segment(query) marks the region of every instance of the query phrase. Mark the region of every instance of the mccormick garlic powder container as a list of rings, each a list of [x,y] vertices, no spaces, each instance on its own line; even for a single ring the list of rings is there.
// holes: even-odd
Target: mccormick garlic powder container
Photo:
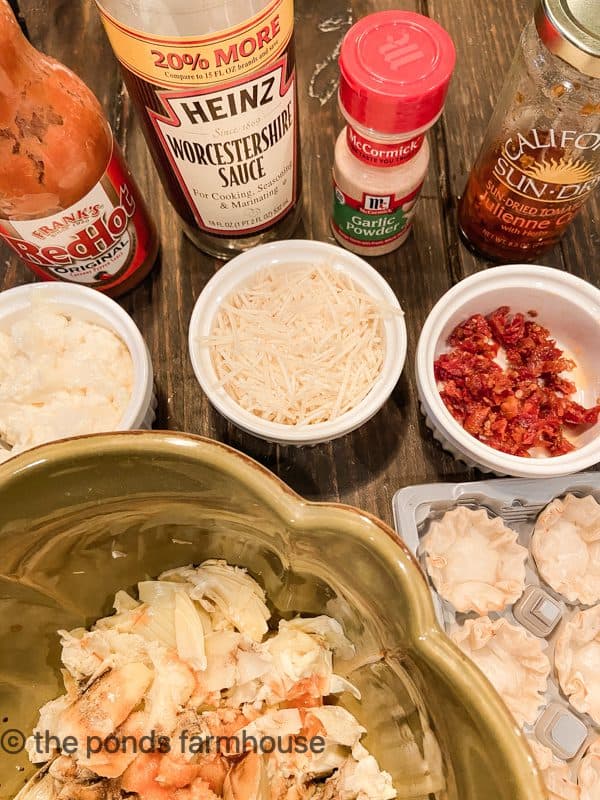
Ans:
[[[355,253],[374,256],[391,252],[404,242],[409,234],[417,200],[426,175],[429,159],[429,148],[424,134],[440,116],[455,62],[455,49],[449,34],[434,21],[417,13],[401,11],[384,11],[364,17],[350,29],[343,41],[339,61],[341,74],[339,94],[340,109],[348,123],[336,141],[333,175],[334,201],[332,221],[333,234],[340,243]]]

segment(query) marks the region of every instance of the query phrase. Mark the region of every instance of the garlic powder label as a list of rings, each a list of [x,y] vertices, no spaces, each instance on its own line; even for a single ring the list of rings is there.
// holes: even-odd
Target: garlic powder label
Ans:
[[[406,196],[362,193],[360,197],[355,197],[343,191],[334,180],[334,199],[332,223],[335,232],[347,243],[368,247],[374,247],[395,241],[406,236],[412,224],[418,198],[422,188],[422,182]]]
[[[286,82],[286,57],[254,77],[215,90],[172,92],[160,92],[160,98],[169,116],[149,112],[161,143],[185,193],[199,225],[213,233],[250,233],[276,221],[290,209],[295,200],[296,120],[294,75]]]

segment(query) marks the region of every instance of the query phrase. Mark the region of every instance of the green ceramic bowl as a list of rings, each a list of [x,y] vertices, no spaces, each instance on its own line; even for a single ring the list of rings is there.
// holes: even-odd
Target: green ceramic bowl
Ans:
[[[91,436],[44,446],[0,465],[0,746],[0,798],[11,798],[33,771],[24,753],[8,753],[19,742],[8,730],[31,732],[40,705],[61,692],[57,629],[86,626],[109,611],[114,592],[173,567],[216,556],[246,567],[263,584],[277,613],[329,614],[340,620],[358,652],[352,662],[338,662],[337,668],[362,689],[363,701],[346,703],[368,729],[367,745],[392,775],[400,798],[430,800],[543,800],[544,792],[523,737],[491,685],[437,627],[428,587],[415,561],[386,526],[366,513],[347,507],[305,502],[258,464],[221,444],[187,435],[143,432]]]

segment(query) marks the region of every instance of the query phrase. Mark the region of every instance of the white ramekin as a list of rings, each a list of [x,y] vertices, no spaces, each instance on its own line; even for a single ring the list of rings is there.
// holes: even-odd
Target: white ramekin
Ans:
[[[558,346],[577,362],[577,369],[570,375],[577,385],[578,392],[574,399],[588,407],[596,404],[600,394],[600,290],[583,280],[561,270],[535,265],[508,265],[485,270],[464,279],[447,292],[432,309],[423,327],[417,348],[416,365],[417,388],[422,410],[435,438],[456,458],[485,472],[529,478],[557,477],[581,471],[600,461],[600,422],[581,433],[576,441],[578,448],[571,453],[554,457],[527,458],[505,454],[485,445],[466,432],[445,406],[440,396],[434,374],[434,362],[447,348],[447,338],[456,325],[475,313],[487,314],[504,305],[509,306],[512,312],[538,311],[538,320],[557,341]]]
[[[22,285],[0,293],[0,329],[17,318],[31,307],[32,302],[52,304],[57,310],[66,312],[78,319],[96,323],[115,332],[127,346],[132,358],[134,374],[133,389],[130,401],[116,430],[121,431],[143,429],[151,429],[156,413],[156,397],[154,391],[152,362],[145,341],[133,320],[115,301],[95,290],[74,283],[47,282]]]
[[[377,301],[400,310],[398,300],[388,283],[363,259],[337,246],[317,241],[299,240],[284,240],[259,246],[236,257],[218,271],[207,284],[198,299],[192,315],[189,331],[189,345],[192,364],[197,380],[213,406],[226,418],[242,430],[265,440],[285,445],[312,445],[336,439],[360,427],[379,411],[390,395],[400,377],[406,356],[407,338],[403,314],[391,315],[384,320],[385,342],[385,356],[382,371],[368,395],[354,408],[332,421],[310,425],[294,426],[266,421],[241,408],[219,383],[208,348],[200,345],[198,340],[210,334],[215,316],[222,302],[242,284],[262,269],[297,264],[326,263],[348,275],[353,282]]]

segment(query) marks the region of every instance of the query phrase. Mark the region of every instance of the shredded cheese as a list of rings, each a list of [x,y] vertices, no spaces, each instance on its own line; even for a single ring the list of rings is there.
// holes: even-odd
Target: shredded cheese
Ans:
[[[210,336],[200,339],[200,345],[209,347],[213,364],[221,385],[242,408],[265,420],[290,425],[310,425],[335,419],[358,405],[373,387],[382,369],[385,350],[383,319],[386,314],[401,313],[399,309],[383,307],[367,294],[357,288],[346,274],[328,265],[283,265],[261,272],[224,301],[217,312]]]

